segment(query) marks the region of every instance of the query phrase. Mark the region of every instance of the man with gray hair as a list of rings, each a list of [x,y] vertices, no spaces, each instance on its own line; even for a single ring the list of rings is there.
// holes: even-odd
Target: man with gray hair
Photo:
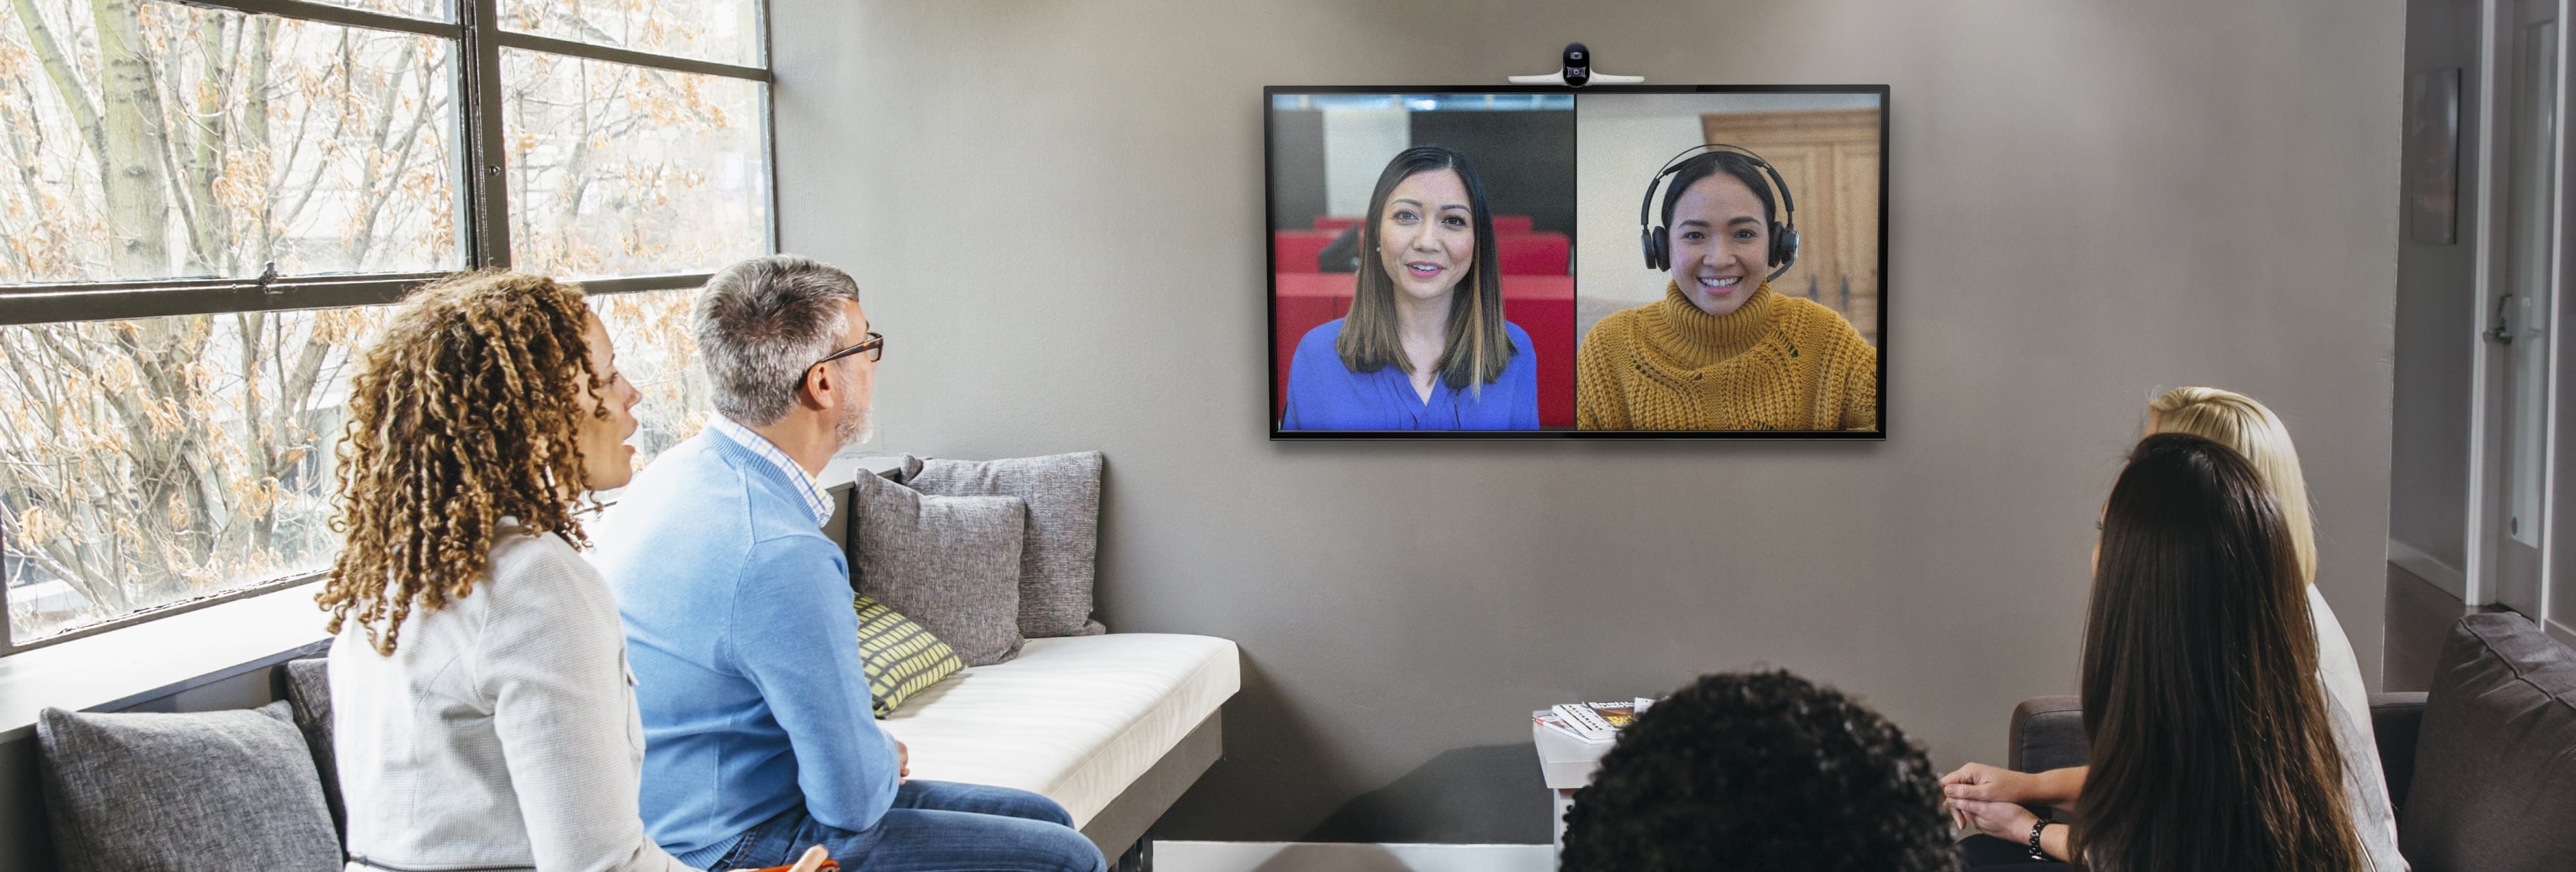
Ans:
[[[833,453],[866,432],[874,372],[886,340],[870,330],[855,283],[845,272],[807,258],[779,255],[737,263],[711,278],[694,307],[692,328],[719,412],[701,433],[669,449],[638,475],[593,530],[595,564],[615,590],[626,632],[641,729],[632,739],[644,759],[640,806],[650,835],[683,864],[712,870],[785,865],[805,846],[820,844],[849,872],[973,869],[1007,872],[1100,872],[1106,861],[1057,803],[1035,793],[999,787],[908,780],[906,749],[876,726],[856,638],[858,629],[846,556],[820,529],[834,511],[815,479]]]

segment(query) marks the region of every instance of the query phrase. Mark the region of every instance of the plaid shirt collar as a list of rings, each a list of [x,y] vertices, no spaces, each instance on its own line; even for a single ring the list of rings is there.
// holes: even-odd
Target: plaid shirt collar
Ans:
[[[764,458],[788,476],[789,480],[802,485],[800,491],[818,526],[828,522],[833,513],[833,505],[814,478],[808,474],[773,443],[759,434],[721,415],[711,416],[707,429],[722,436]]]

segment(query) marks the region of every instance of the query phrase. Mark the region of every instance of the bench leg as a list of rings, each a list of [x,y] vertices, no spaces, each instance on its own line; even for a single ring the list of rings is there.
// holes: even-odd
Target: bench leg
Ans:
[[[1139,839],[1111,863],[1111,872],[1151,872],[1152,861],[1151,836],[1150,832]]]

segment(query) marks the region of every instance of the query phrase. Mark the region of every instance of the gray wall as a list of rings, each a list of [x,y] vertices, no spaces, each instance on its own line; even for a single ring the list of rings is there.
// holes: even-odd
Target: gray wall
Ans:
[[[1938,765],[2002,758],[2006,715],[2021,697],[2072,691],[2095,511],[2154,391],[2210,383],[2263,397],[2297,433],[2320,513],[2323,584],[2366,665],[2378,662],[2387,500],[2404,7],[2393,0],[2125,3],[2046,0],[1545,2],[1307,2],[1252,5],[1165,0],[776,1],[773,6],[782,247],[849,267],[890,347],[877,384],[887,448],[970,458],[1099,447],[1110,459],[1101,559],[1101,614],[1115,630],[1209,633],[1241,642],[1247,682],[1227,712],[1228,756],[1163,824],[1163,838],[1545,841],[1547,828],[1524,714],[1551,702],[1664,691],[1703,671],[1779,664],[1862,695],[1929,746]],[[1887,443],[1273,443],[1266,440],[1262,84],[1473,84],[1548,68],[1569,39],[1586,40],[1607,70],[1666,82],[1885,82],[1894,86]]]
[[[2415,242],[2406,235],[2402,213],[2398,229],[2390,523],[2389,536],[2457,570],[2465,569],[2469,434],[2472,407],[2471,370],[2480,323],[2474,282],[2477,236],[2472,218],[2479,207],[2475,181],[2479,165],[2479,4],[2473,0],[2411,0],[2407,5],[2405,72],[2452,68],[2462,70],[2457,243],[2448,245]]]

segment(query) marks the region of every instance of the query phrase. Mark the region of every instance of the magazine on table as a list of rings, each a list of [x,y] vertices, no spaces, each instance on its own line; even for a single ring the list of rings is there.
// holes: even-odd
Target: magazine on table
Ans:
[[[1533,717],[1535,723],[1587,743],[1606,743],[1615,741],[1618,731],[1633,723],[1636,716],[1652,706],[1653,699],[1640,697],[1625,701],[1568,703],[1554,706],[1548,711],[1536,713]]]

